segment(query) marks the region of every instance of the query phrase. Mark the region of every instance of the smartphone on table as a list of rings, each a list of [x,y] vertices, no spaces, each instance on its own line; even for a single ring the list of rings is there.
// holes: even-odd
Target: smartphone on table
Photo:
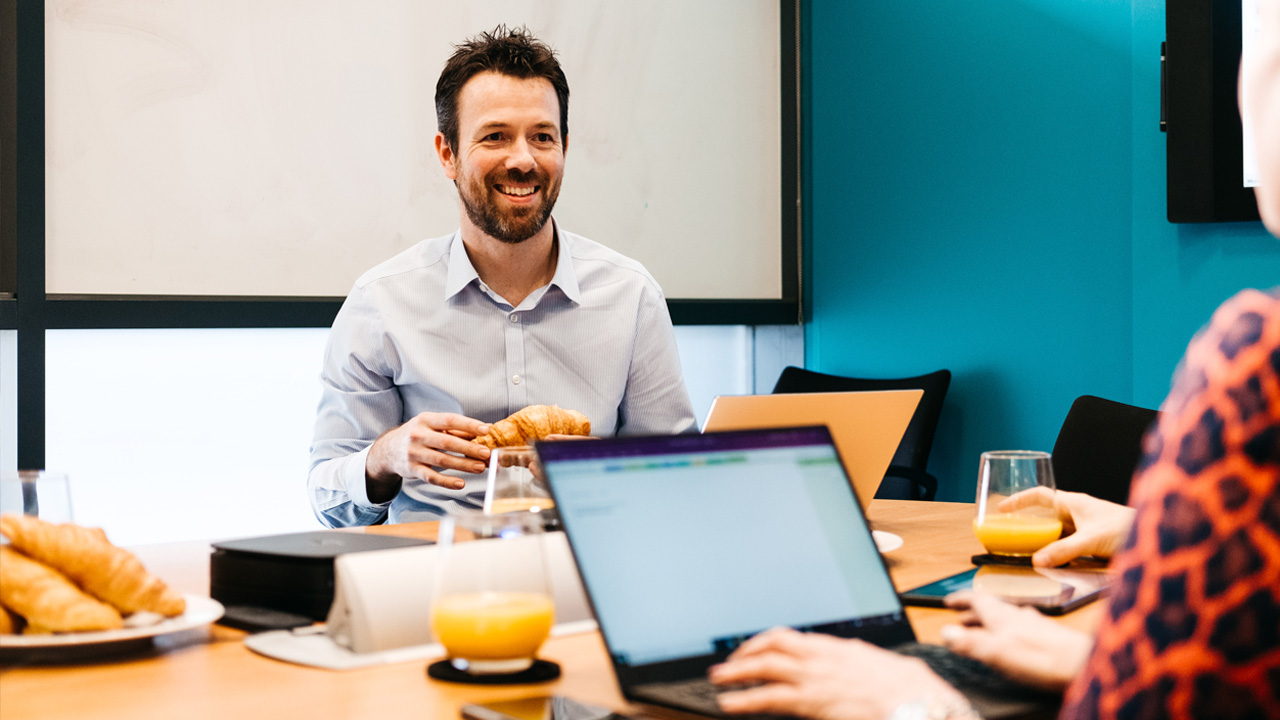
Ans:
[[[944,607],[944,597],[954,592],[970,589],[994,595],[1012,603],[1031,606],[1049,615],[1062,615],[1102,596],[1111,584],[1111,579],[1105,568],[1041,568],[992,564],[979,567],[900,593],[901,600],[906,604],[936,607]]]
[[[627,716],[618,714],[606,708],[581,702],[562,696],[543,696],[537,697],[480,704],[466,704],[461,709],[462,717],[468,720],[635,720]]]

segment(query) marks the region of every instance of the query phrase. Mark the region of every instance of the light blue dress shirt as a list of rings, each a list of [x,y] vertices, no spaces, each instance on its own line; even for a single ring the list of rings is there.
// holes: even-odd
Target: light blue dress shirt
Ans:
[[[670,317],[660,287],[641,264],[588,239],[557,229],[558,261],[553,279],[514,308],[483,283],[468,258],[460,233],[423,241],[363,274],[357,281],[332,325],[321,378],[323,388],[310,455],[309,496],[317,518],[330,527],[372,524],[388,514],[389,523],[436,519],[457,507],[479,507],[483,500],[485,476],[462,474],[468,486],[458,491],[407,478],[391,503],[372,504],[366,494],[365,465],[368,448],[379,435],[425,411],[458,413],[492,423],[530,404],[555,404],[582,412],[590,418],[593,435],[678,433],[696,430],[696,422],[683,378]]]

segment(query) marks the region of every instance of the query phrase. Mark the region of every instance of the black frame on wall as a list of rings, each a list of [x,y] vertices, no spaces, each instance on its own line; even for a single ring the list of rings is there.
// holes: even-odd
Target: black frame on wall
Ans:
[[[50,295],[46,293],[45,238],[45,175],[44,0],[0,0],[0,330],[17,330],[17,373],[18,467],[37,469],[45,466],[45,331],[53,329],[249,328],[329,327],[344,299],[340,297]],[[674,323],[681,325],[781,325],[802,323],[800,275],[800,71],[800,0],[779,0],[781,16],[782,98],[782,233],[781,244],[782,298],[766,300],[667,300]]]
[[[1242,12],[1240,0],[1166,0],[1166,40],[1162,45],[1161,128],[1166,131],[1167,185],[1167,220],[1172,223],[1192,223],[1258,221],[1260,217],[1253,189],[1243,185],[1243,129],[1237,102],[1237,76],[1242,50]]]

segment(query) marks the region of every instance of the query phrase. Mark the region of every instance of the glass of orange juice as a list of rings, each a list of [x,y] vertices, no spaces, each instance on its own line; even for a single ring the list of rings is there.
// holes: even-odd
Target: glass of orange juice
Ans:
[[[983,452],[981,459],[976,498],[977,511],[973,523],[976,536],[990,554],[1009,556],[1028,556],[1061,537],[1062,523],[1051,504],[1039,504],[1010,511],[1001,511],[1002,502],[1013,495],[1040,487],[1054,492],[1055,486],[1050,453],[1038,451],[1013,450]]]
[[[469,675],[493,675],[519,673],[531,667],[554,622],[554,604],[549,584],[543,543],[541,519],[534,513],[485,514],[474,512],[449,516],[441,522],[434,598],[430,614],[433,634],[448,653],[450,666]],[[474,536],[475,540],[460,543],[454,540]]]
[[[490,455],[484,507],[485,513],[493,515],[530,512],[542,514],[544,525],[554,525],[557,519],[552,498],[548,489],[537,470],[536,456],[532,448],[527,446],[496,448]]]

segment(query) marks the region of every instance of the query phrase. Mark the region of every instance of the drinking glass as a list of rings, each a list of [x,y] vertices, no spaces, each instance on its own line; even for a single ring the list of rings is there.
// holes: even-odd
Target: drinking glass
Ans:
[[[44,470],[22,470],[0,473],[0,514],[6,513],[23,514],[37,517],[50,522],[63,523],[72,522],[73,518],[68,475],[64,473]]]
[[[544,525],[553,524],[556,517],[553,501],[546,485],[537,469],[536,456],[532,448],[527,446],[496,448],[490,455],[486,493],[484,503],[484,513],[492,515],[518,512],[542,513]]]
[[[1055,488],[1050,453],[1038,451],[1012,450],[983,452],[981,459],[976,498],[977,510],[973,523],[975,534],[990,554],[1006,556],[1030,556],[1046,545],[1058,539],[1062,531],[1062,525],[1050,498]],[[1022,500],[1037,499],[1033,502],[1008,501],[1015,495],[1029,492]]]
[[[547,572],[542,523],[537,514],[528,512],[493,515],[466,511],[441,520],[434,599],[430,613],[433,633],[449,654],[449,663],[457,670],[474,675],[512,674],[531,668],[554,623],[554,605]],[[464,542],[459,541],[472,535],[477,539]]]

